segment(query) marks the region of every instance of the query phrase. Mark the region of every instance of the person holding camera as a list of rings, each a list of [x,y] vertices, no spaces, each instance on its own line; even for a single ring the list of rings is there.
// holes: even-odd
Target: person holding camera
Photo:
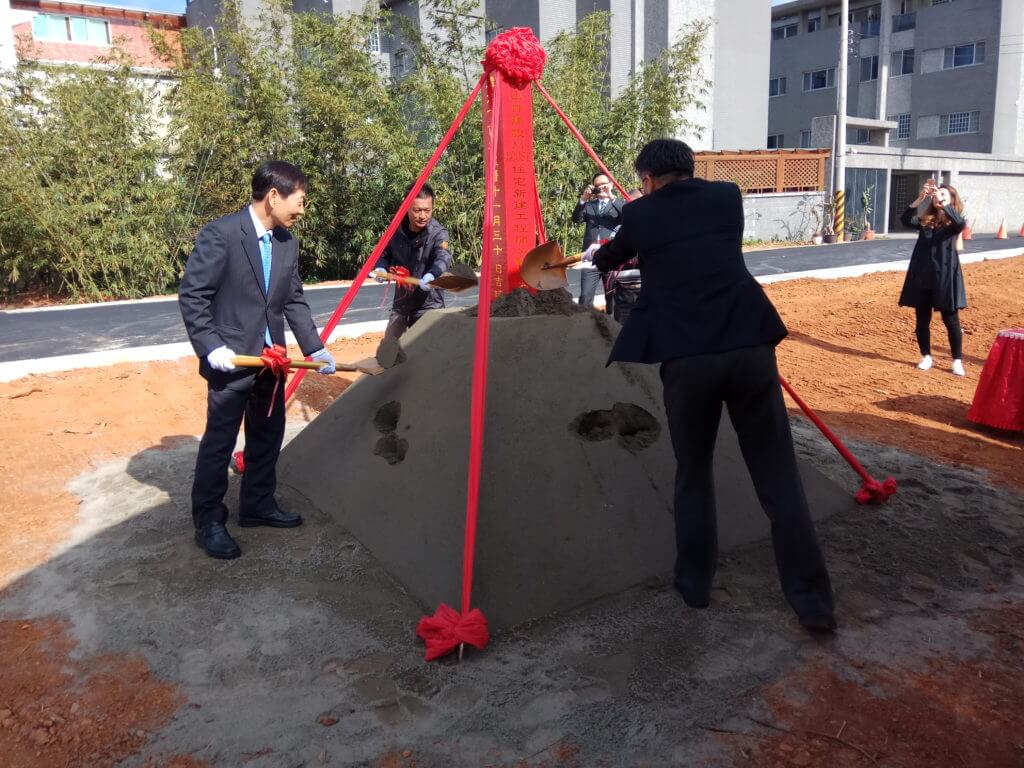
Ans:
[[[960,196],[954,187],[927,179],[917,198],[901,214],[901,223],[919,232],[899,300],[899,306],[914,307],[916,315],[915,332],[922,357],[917,367],[926,371],[932,367],[930,336],[930,324],[933,312],[938,311],[947,330],[952,357],[951,370],[954,375],[965,376],[962,347],[963,336],[958,312],[967,306],[965,287],[955,241],[965,227]],[[924,211],[917,209],[927,202]]]
[[[585,187],[572,215],[572,222],[584,224],[583,251],[593,244],[612,238],[614,230],[621,226],[623,202],[615,197],[614,189],[608,176],[603,173],[598,173],[593,176],[591,184]],[[581,274],[581,290],[579,301],[581,306],[592,307],[598,284],[604,283],[605,275],[592,267],[586,265]],[[606,290],[606,311],[610,311],[611,299]]]

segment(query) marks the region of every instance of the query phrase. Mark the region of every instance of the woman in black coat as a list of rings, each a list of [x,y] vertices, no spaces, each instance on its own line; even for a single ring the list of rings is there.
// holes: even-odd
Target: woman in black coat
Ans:
[[[965,227],[960,196],[951,185],[936,186],[934,180],[928,179],[916,200],[902,213],[901,220],[904,225],[918,230],[919,234],[912,255],[898,305],[916,308],[916,335],[922,358],[917,368],[925,371],[932,367],[930,340],[930,322],[933,311],[939,311],[948,332],[952,358],[952,373],[961,376],[965,375],[962,357],[962,331],[957,311],[967,306],[965,289],[956,244],[957,237]],[[917,209],[926,200],[929,206],[919,216]]]

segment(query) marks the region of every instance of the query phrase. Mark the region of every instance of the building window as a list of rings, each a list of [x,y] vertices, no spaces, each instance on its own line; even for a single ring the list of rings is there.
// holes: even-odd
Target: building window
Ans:
[[[784,134],[770,134],[767,138],[767,149],[779,149],[783,147],[784,138]]]
[[[850,24],[852,29],[859,32],[862,38],[878,37],[880,33],[880,19],[881,5],[873,5],[864,8],[860,8],[850,11],[849,18]]]
[[[916,13],[912,12],[905,12],[893,16],[893,25],[892,30],[894,33],[904,31],[916,29]]]
[[[856,131],[856,136],[855,143],[861,145],[870,144],[871,138],[869,129],[859,128]]]
[[[821,29],[822,23],[820,13],[817,15],[809,16],[807,20],[807,32],[812,33]]]
[[[905,49],[901,50],[893,51],[891,55],[890,76],[895,77],[913,74],[915,63],[915,56],[914,49]]]
[[[905,140],[910,138],[911,115],[908,112],[903,114],[895,115],[889,117],[889,120],[898,124],[895,140]]]
[[[946,69],[977,65],[984,62],[985,50],[985,42],[979,42],[952,47],[948,47],[944,49],[944,53],[943,68]]]
[[[501,32],[505,31],[505,27],[488,22],[485,32],[485,39],[488,44],[496,38]]]
[[[822,69],[803,73],[803,92],[832,88],[835,87],[835,79],[836,67]]]
[[[374,22],[367,41],[367,48],[370,53],[376,54],[380,54],[382,50],[381,35],[380,25],[379,22]]]
[[[787,38],[796,36],[798,33],[798,24],[792,23],[781,26],[773,27],[772,32],[772,39],[775,40]]]
[[[839,13],[829,13],[827,17],[826,23],[826,27],[830,28],[839,27],[840,25],[841,17]]]
[[[940,117],[940,126],[939,131],[940,135],[952,135],[972,133],[977,133],[980,128],[980,111],[973,111],[969,112],[958,112],[942,115]]]
[[[94,45],[109,45],[110,41],[108,21],[90,18],[57,16],[48,14],[37,14],[33,19],[33,37],[39,41],[72,42]]]
[[[786,92],[786,76],[779,77],[770,79],[769,84],[769,98],[784,95]]]
[[[805,129],[800,131],[800,148],[811,148],[811,130]]]
[[[878,76],[878,55],[873,56],[865,56],[860,59],[860,81],[863,82],[877,80]]]
[[[410,52],[405,49],[398,49],[394,55],[394,75],[403,75],[411,71],[412,65],[412,58]]]

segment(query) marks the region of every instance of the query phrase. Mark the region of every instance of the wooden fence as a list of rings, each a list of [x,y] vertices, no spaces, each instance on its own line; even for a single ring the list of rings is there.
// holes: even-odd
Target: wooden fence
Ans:
[[[695,152],[695,176],[710,180],[734,182],[746,193],[821,191],[825,189],[826,162],[831,151],[824,149],[801,149],[797,150],[763,150],[743,152]]]

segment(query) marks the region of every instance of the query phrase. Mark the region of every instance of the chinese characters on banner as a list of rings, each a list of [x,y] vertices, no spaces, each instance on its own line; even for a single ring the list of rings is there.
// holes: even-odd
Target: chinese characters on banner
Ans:
[[[529,83],[521,89],[510,86],[497,71],[489,75],[493,88],[500,89],[501,107],[497,137],[490,136],[491,89],[485,90],[484,109],[484,144],[497,141],[497,164],[494,180],[493,201],[493,261],[492,292],[494,296],[500,296],[525,285],[520,278],[520,265],[525,254],[537,244],[536,181],[534,167],[532,124],[532,89]]]

